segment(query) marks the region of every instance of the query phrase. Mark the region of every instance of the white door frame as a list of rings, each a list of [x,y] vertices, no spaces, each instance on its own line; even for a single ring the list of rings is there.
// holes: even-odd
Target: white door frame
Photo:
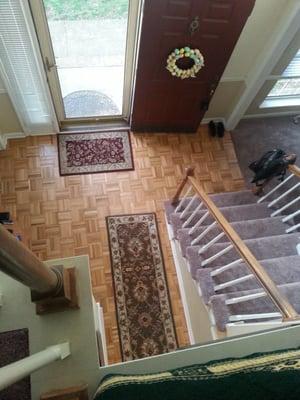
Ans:
[[[297,0],[288,4],[283,11],[282,17],[274,33],[267,42],[261,55],[246,78],[246,88],[238,102],[227,119],[226,124],[226,128],[229,130],[233,130],[244,116],[248,108],[270,74],[282,55],[284,51],[295,35],[299,28],[300,12],[300,4]]]
[[[43,3],[43,0],[28,0],[30,5],[40,47],[41,54],[44,65],[43,66],[50,90],[54,107],[56,112],[59,123],[69,123],[69,124],[81,122],[112,121],[124,120],[129,121],[131,109],[137,52],[137,46],[140,28],[140,19],[143,0],[129,0],[128,19],[126,44],[124,76],[123,95],[123,109],[122,115],[116,116],[93,117],[85,118],[66,118],[64,111],[64,107],[58,74],[55,65],[55,58],[53,49],[45,11]]]

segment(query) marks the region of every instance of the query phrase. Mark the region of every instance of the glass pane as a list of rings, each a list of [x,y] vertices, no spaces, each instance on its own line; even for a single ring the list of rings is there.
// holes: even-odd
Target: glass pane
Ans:
[[[273,88],[270,92],[267,97],[282,96],[293,96],[300,95],[300,79],[283,79],[277,81]]]
[[[52,44],[67,118],[122,115],[123,90],[126,40],[128,12],[128,0],[44,0]]]
[[[285,70],[282,75],[285,76],[299,76],[300,74],[300,49],[296,54],[295,56]]]

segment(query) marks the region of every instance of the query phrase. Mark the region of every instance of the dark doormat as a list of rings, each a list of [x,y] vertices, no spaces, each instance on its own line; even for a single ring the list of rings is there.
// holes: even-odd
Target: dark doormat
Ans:
[[[58,134],[58,147],[59,157],[60,175],[66,175],[87,174],[105,172],[125,171],[134,169],[130,136],[129,131],[108,131],[104,132],[82,133],[62,134]]]
[[[29,346],[28,329],[19,329],[0,333],[0,368],[17,361],[21,359],[29,356]],[[19,399],[26,400],[31,400],[31,390],[30,377],[27,377],[16,383],[1,391],[0,392],[0,400],[15,400]]]

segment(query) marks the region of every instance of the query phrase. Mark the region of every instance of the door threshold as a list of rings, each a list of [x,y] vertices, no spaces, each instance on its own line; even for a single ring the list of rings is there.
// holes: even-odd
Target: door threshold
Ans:
[[[130,126],[128,122],[124,120],[121,121],[111,122],[102,121],[102,122],[84,124],[64,124],[61,128],[58,134],[69,133],[79,133],[77,132],[88,133],[106,131],[111,131],[130,130]]]

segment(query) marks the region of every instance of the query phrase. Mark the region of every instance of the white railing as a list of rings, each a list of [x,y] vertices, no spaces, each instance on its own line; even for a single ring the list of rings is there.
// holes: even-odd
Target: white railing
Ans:
[[[300,182],[295,183],[292,187],[287,187],[286,183],[295,180],[299,180],[300,176],[300,168],[294,165],[290,165],[288,169],[290,173],[290,175],[280,183],[267,193],[256,202],[259,203],[269,199],[272,195],[277,196],[269,202],[268,207],[271,208],[281,202],[281,206],[272,213],[270,217],[274,217],[281,214],[286,211],[292,206],[296,204],[300,201],[300,196],[296,193],[299,193]],[[289,222],[293,224],[292,226],[286,229],[286,233],[290,233],[295,231],[300,228],[300,224],[295,222],[294,218],[300,214],[300,210],[298,210],[289,214],[282,219],[283,222]],[[285,189],[284,192],[277,195],[279,189]],[[291,195],[296,194],[296,197],[291,200]],[[289,200],[285,203],[286,198],[289,194]]]
[[[252,294],[248,294],[234,298],[227,299],[225,302],[227,305],[240,303],[267,296],[271,299],[277,308],[276,312],[233,315],[230,318],[230,322],[266,319],[273,319],[285,321],[299,320],[299,315],[283,294],[279,290],[274,282],[243,241],[235,231],[208,195],[204,192],[202,188],[193,176],[190,167],[189,172],[184,180],[185,184],[180,186],[182,192],[185,185],[188,185],[186,192],[175,209],[175,213],[178,213],[181,221],[184,228],[189,228],[188,233],[191,239],[191,246],[197,246],[197,251],[199,255],[199,265],[201,268],[206,267],[210,267],[213,262],[219,259],[219,264],[213,263],[218,266],[211,270],[210,274],[212,278],[230,269],[234,269],[243,263],[247,266],[251,273],[247,272],[246,267],[244,275],[235,278],[213,286],[216,294],[223,289],[231,287],[243,282],[256,278],[261,285],[263,292]],[[224,242],[222,248],[215,253],[206,255],[206,252],[215,244],[221,240],[225,235],[228,240]],[[300,183],[296,184],[271,203],[275,204],[300,186]],[[223,265],[222,256],[232,251],[231,260]],[[283,185],[292,178],[289,176],[286,180],[278,185],[278,187]],[[213,217],[213,221],[206,224],[205,223],[209,216]],[[179,189],[176,194],[176,204],[180,195]],[[193,212],[192,205],[197,205],[196,201],[200,202]],[[284,218],[291,219],[291,215]],[[271,192],[276,192],[276,187]],[[197,234],[197,229],[202,232]],[[299,214],[299,212],[293,214],[294,216]],[[234,253],[238,256],[234,259]],[[291,204],[283,206],[286,208]],[[260,198],[259,202],[264,201]]]
[[[70,347],[68,342],[56,345],[46,348],[46,349],[35,354],[8,365],[0,368],[0,391],[29,375],[33,372],[57,360],[62,360],[70,355]]]

